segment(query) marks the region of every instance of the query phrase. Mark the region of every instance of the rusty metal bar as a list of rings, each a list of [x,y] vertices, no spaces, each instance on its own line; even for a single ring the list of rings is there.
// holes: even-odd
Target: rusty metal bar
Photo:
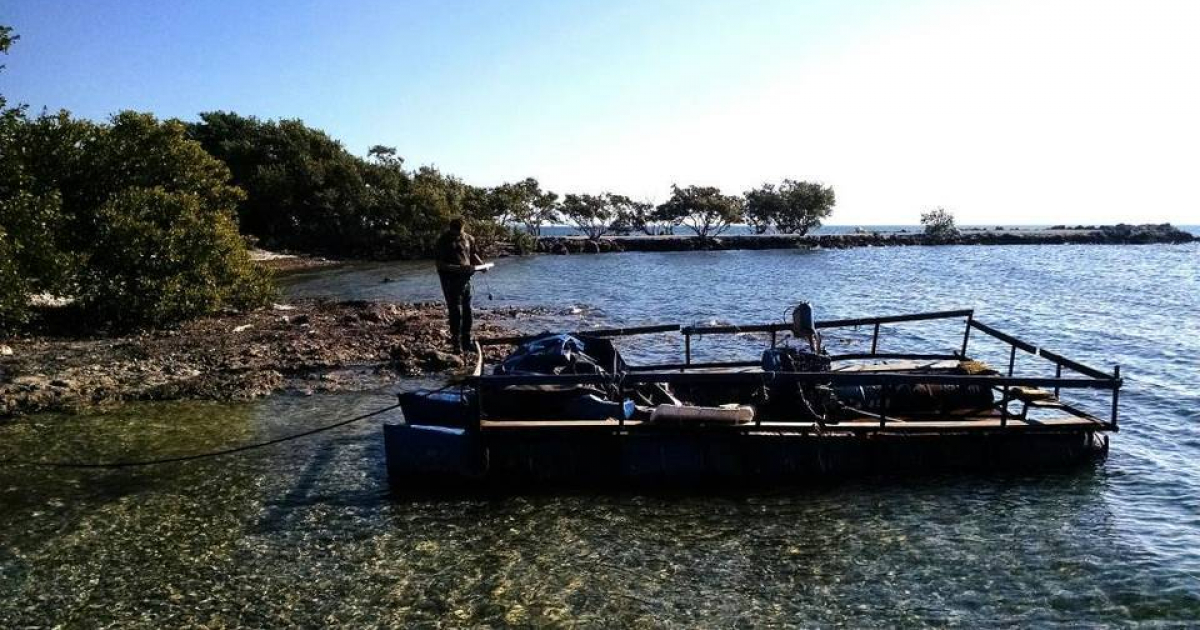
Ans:
[[[876,322],[874,325],[873,332],[871,350],[871,354],[873,355],[877,354],[877,348],[879,336],[880,328],[880,323]]]
[[[1041,349],[1040,354],[1043,357],[1055,363],[1079,373],[1095,378],[1104,379],[1110,379],[1111,375],[1099,370],[1067,358],[1049,350]]]
[[[1020,339],[1002,332],[977,320],[971,320],[971,326],[991,336],[1036,356],[1040,356],[1050,361],[1072,370],[1093,378],[1102,379],[1111,379],[1111,375],[1099,370],[1069,359],[1051,351],[1040,348]]]
[[[677,324],[657,325],[636,327],[600,329],[575,331],[567,334],[597,337],[607,337],[628,336],[668,332],[675,332],[681,330],[681,326]],[[543,334],[527,335],[490,338],[477,340],[484,346],[499,345],[510,345],[519,344],[543,336]]]
[[[645,372],[690,369],[725,368],[733,368],[756,367],[761,365],[761,361],[726,361],[724,362],[689,363],[675,363],[653,364],[637,366],[631,366],[628,368],[630,372]]]
[[[1008,376],[1012,377],[1014,373],[1015,365],[1016,350],[1017,350],[1016,346],[1011,346],[1010,351],[1010,356],[1008,370]]]
[[[782,372],[686,373],[664,372],[626,374],[623,379],[624,384],[643,383],[682,383],[705,384],[781,382],[846,384],[853,385],[910,385],[923,384],[972,385],[998,387],[1011,386],[1050,387],[1059,386],[1066,389],[1091,389],[1110,390],[1120,387],[1120,381],[1092,379],[1059,379],[1044,377],[1017,377],[935,374],[907,374],[835,371],[831,372]],[[612,382],[612,377],[598,374],[576,375],[495,375],[474,377],[474,381],[493,386],[525,385],[555,385],[600,384]]]
[[[971,326],[991,336],[1030,353],[1036,353],[1038,349],[1032,344],[1013,336],[998,330],[979,321],[972,319]]]
[[[973,310],[966,309],[962,310],[944,311],[901,315],[819,321],[814,324],[817,329],[847,327],[911,321],[919,321],[963,317],[973,313]],[[683,327],[682,331],[694,334],[730,334],[760,332],[777,332],[791,330],[792,325],[788,323],[770,323],[764,324],[730,325],[699,327],[695,326]]]

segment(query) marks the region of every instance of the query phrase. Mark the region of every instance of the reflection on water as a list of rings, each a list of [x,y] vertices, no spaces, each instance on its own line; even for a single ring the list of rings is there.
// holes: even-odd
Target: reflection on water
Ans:
[[[1107,463],[1065,475],[868,479],[789,490],[703,496],[634,493],[596,496],[550,495],[438,501],[395,500],[387,494],[378,419],[247,455],[145,469],[94,471],[0,468],[0,626],[336,625],[591,623],[706,625],[843,624],[1031,625],[1050,622],[1193,621],[1200,618],[1200,475],[1196,467],[1200,336],[1195,317],[1200,293],[1196,246],[1182,247],[1013,247],[548,257],[504,261],[488,281],[504,303],[583,307],[573,326],[643,322],[778,319],[795,299],[812,299],[825,317],[975,306],[983,320],[1100,367],[1119,362],[1130,379],[1123,401],[1124,423]],[[107,460],[189,453],[291,433],[386,405],[394,399],[384,394],[270,398],[253,404],[152,404],[94,416],[29,418],[1,428],[0,457]],[[437,288],[422,265],[388,265],[301,276],[291,290],[298,294],[397,299],[434,299]],[[936,324],[887,328],[882,348],[961,343],[961,328]],[[640,360],[678,352],[676,340],[662,336],[624,348]],[[720,355],[750,348],[753,338],[712,338],[698,341],[698,350]],[[833,342],[861,345],[865,330]]]

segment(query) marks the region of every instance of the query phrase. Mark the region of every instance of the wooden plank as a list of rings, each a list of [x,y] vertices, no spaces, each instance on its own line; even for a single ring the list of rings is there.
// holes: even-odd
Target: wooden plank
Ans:
[[[915,361],[909,361],[874,364],[852,364],[834,367],[832,370],[836,372],[890,372],[909,371],[923,369],[953,369],[959,366],[960,360],[952,360],[930,361],[925,362]]]

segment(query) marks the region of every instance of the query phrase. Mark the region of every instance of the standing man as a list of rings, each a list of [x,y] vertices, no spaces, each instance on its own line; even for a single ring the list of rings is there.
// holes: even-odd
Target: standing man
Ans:
[[[473,320],[471,302],[471,277],[475,271],[474,266],[484,264],[476,249],[474,240],[464,229],[464,222],[462,218],[457,217],[452,219],[447,230],[439,236],[436,246],[436,260],[439,277],[447,305],[452,347],[454,352],[462,354],[473,346],[471,335]]]

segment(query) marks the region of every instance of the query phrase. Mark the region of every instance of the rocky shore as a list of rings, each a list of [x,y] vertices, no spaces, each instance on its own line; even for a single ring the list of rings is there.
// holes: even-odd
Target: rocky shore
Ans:
[[[396,377],[446,373],[463,368],[463,359],[448,352],[448,333],[441,303],[396,304],[392,303],[304,301],[243,313],[234,313],[192,321],[173,329],[113,337],[69,338],[45,335],[0,340],[0,417],[48,411],[67,411],[137,400],[245,400],[279,391],[305,392],[373,389],[390,384]],[[519,321],[534,312],[514,309],[479,310],[476,327],[478,336],[497,336],[517,333]]]
[[[1111,226],[1061,227],[1046,229],[1011,229],[965,230],[951,238],[933,238],[919,232],[873,232],[833,235],[733,235],[703,240],[688,236],[618,236],[601,238],[598,242],[579,237],[541,237],[536,248],[539,253],[564,254],[621,252],[626,251],[661,252],[705,250],[843,249],[859,247],[961,245],[1099,244],[1175,244],[1196,241],[1196,237],[1169,224],[1149,225],[1134,225],[1120,224]]]

